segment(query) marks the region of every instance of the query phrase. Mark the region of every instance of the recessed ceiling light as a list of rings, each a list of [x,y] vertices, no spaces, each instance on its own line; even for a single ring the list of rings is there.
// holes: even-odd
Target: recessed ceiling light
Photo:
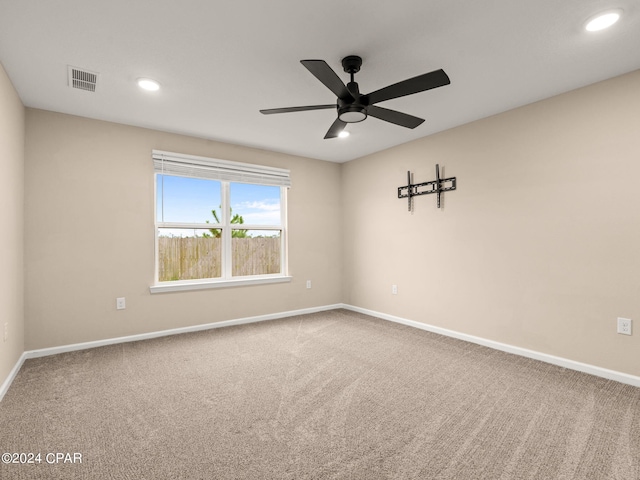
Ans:
[[[351,134],[348,131],[344,130],[343,130],[338,134],[339,138],[345,138],[349,136]]]
[[[159,83],[151,79],[147,78],[139,78],[137,81],[138,86],[143,89],[149,91],[158,91],[160,87]]]
[[[587,22],[585,27],[587,31],[593,32],[602,30],[607,28],[611,26],[616,23],[619,19],[621,15],[622,11],[620,10],[613,10],[611,11],[605,12],[593,17]]]

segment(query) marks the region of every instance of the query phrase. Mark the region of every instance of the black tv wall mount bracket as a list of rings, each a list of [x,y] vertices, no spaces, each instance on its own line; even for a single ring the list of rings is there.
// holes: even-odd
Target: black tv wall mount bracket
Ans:
[[[398,187],[398,198],[408,198],[408,211],[411,211],[412,207],[412,198],[416,196],[431,194],[437,194],[437,208],[440,208],[441,204],[441,193],[448,191],[456,190],[456,177],[441,179],[440,178],[439,164],[436,164],[436,180],[415,184],[411,184],[411,172],[407,171],[407,180],[408,184],[406,186]]]

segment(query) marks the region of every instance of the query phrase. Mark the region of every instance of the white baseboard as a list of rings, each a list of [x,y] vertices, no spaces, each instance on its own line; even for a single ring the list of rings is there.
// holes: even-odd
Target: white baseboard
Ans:
[[[0,403],[8,390],[11,384],[17,375],[24,362],[27,358],[26,352],[22,353],[22,354],[13,368],[10,372],[8,376],[5,380],[0,387]]]
[[[36,358],[81,350],[122,343],[138,341],[160,337],[232,326],[271,320],[337,309],[342,307],[342,304],[335,304],[276,313],[205,324],[147,333],[68,345],[25,351],[0,387],[0,401],[1,401],[26,359]]]
[[[0,387],[0,401],[1,401],[26,359],[34,358],[122,343],[138,341],[166,336],[271,320],[337,309],[341,308],[446,336],[455,338],[495,349],[567,368],[638,387],[640,387],[640,377],[587,364],[486,339],[382,313],[347,304],[334,304],[329,305],[230,320],[206,324],[101,340],[27,351],[23,353],[16,364]]]
[[[87,349],[116,344],[145,340],[160,337],[226,327],[231,326],[271,320],[313,313],[341,308],[341,305],[337,304],[276,313],[230,320],[179,328],[120,337],[48,348],[33,350],[25,352],[27,358],[34,358]]]
[[[509,353],[537,360],[600,377],[635,386],[640,388],[640,377],[579,362],[568,359],[547,354],[466,334],[402,318],[346,304],[342,304],[342,308],[420,329],[434,333],[466,341]]]

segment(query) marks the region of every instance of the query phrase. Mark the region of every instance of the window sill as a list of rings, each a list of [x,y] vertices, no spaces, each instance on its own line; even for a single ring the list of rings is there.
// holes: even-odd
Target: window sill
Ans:
[[[229,280],[188,281],[178,282],[165,282],[161,284],[153,285],[149,287],[151,294],[186,291],[221,288],[225,288],[245,286],[291,282],[292,276],[276,276],[274,277],[246,278]]]

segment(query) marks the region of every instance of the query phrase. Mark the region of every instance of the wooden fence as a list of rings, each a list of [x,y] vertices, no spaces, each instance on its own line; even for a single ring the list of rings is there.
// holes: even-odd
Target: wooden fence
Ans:
[[[159,281],[167,281],[209,278],[216,278],[221,276],[221,260],[222,240],[218,238],[186,237],[159,237]],[[280,259],[281,239],[277,237],[232,238],[232,276],[241,276],[280,273]]]

